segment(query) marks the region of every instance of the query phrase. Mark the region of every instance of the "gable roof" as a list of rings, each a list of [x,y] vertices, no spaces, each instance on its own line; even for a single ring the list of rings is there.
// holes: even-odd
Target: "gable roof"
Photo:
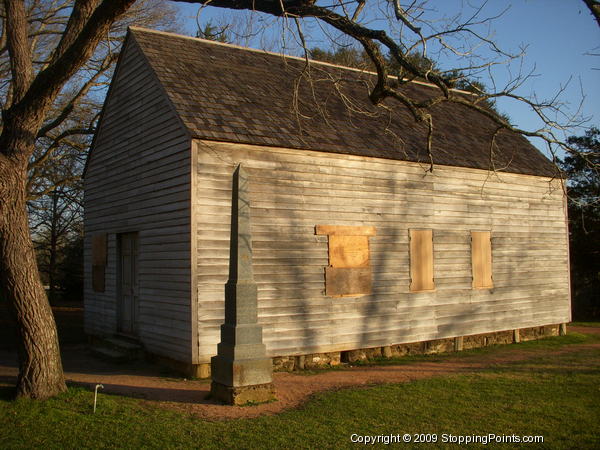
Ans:
[[[128,36],[136,41],[164,88],[177,113],[193,138],[292,148],[429,163],[426,151],[427,131],[425,124],[416,123],[408,110],[396,102],[391,108],[373,106],[368,99],[369,88],[377,81],[372,73],[315,62],[307,67],[305,59],[274,54],[210,41],[131,27]],[[434,120],[433,159],[435,164],[497,170],[525,174],[553,176],[557,173],[554,165],[521,135],[503,130],[496,137],[497,148],[490,153],[491,138],[496,127],[490,119],[460,104],[445,102],[430,110]],[[424,83],[412,82],[402,88],[420,100],[437,94],[436,88]]]

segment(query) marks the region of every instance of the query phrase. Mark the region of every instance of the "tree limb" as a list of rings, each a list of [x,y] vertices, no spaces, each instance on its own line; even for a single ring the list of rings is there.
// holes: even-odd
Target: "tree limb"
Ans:
[[[80,179],[80,176],[70,176],[54,182],[53,184],[44,189],[40,191],[34,192],[30,192],[26,200],[31,201],[41,197],[47,195],[57,189],[57,187],[69,184]]]
[[[18,102],[25,95],[31,84],[33,77],[32,57],[27,34],[27,18],[23,1],[15,0],[5,0],[4,3],[6,14],[6,19],[5,23],[6,31],[6,43],[10,57],[10,62],[12,78],[12,102]]]
[[[48,109],[57,96],[64,85],[90,57],[100,40],[108,31],[116,19],[122,15],[136,0],[103,0],[101,4],[96,8],[70,45],[42,71],[40,71],[18,102],[14,102],[4,115],[5,125],[0,142],[0,151],[17,154],[26,159],[33,150],[34,135],[25,137],[28,143],[25,147],[17,148],[17,141],[23,142],[24,134],[29,134],[28,130],[38,130]],[[10,134],[5,133],[7,129],[11,130]]]
[[[583,0],[584,2],[588,7],[591,13],[595,18],[598,23],[599,27],[600,25],[600,2],[595,0]]]
[[[37,137],[40,138],[45,136],[52,130],[59,126],[68,118],[75,108],[80,99],[81,99],[88,93],[91,88],[95,86],[98,79],[108,70],[118,57],[118,53],[111,53],[106,55],[106,57],[102,63],[101,66],[94,74],[79,90],[69,101],[67,105],[63,108],[59,115],[50,122],[43,126],[38,133]]]
[[[61,39],[54,52],[51,62],[52,62],[61,57],[69,46],[71,46],[82,30],[98,5],[99,0],[76,0],[65,29],[62,34]]]

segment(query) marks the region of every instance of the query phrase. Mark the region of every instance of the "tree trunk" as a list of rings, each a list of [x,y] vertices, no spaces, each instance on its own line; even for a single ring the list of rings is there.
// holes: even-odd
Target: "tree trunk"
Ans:
[[[20,341],[18,350],[20,368],[17,386],[17,396],[42,399],[53,396],[66,389],[62,367],[57,332],[52,312],[41,282],[29,230],[26,208],[26,191],[27,167],[44,120],[62,89],[92,55],[99,41],[108,34],[110,27],[136,0],[116,0],[108,1],[90,0],[74,2],[70,17],[57,48],[51,51],[48,63],[35,74],[30,41],[26,2],[15,0],[3,0],[3,31],[11,76],[8,89],[12,94],[12,102],[2,104],[2,130],[0,134],[0,296],[7,300],[16,319]]]
[[[29,232],[26,204],[25,182],[26,178],[26,164],[10,157],[0,154],[0,295],[7,300],[17,324],[19,336],[18,348],[19,362],[19,374],[17,384],[17,396],[40,399],[48,398],[66,390],[60,354],[57,331],[52,311],[42,285],[37,267],[35,255]]]

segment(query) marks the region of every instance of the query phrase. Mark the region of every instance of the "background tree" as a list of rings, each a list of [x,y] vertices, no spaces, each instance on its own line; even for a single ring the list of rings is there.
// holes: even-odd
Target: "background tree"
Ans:
[[[100,54],[100,64],[108,63],[114,55],[112,41],[99,45],[110,33],[111,27],[135,4],[135,0],[77,0],[66,2],[43,0],[3,0],[1,41],[0,50],[8,56],[3,78],[2,129],[0,136],[0,295],[8,300],[20,332],[18,395],[43,399],[65,389],[55,324],[41,283],[29,232],[26,205],[29,195],[28,183],[31,165],[44,160],[44,153],[36,157],[37,141],[43,138],[53,139],[66,133],[68,138],[67,122],[52,112],[70,109],[67,92],[90,92],[94,84],[73,84]],[[483,5],[467,14],[432,21],[426,13],[426,2],[412,2],[404,7],[399,0],[373,1],[369,3],[369,13],[388,20],[386,28],[365,15],[366,0],[321,5],[312,0],[187,0],[187,3],[209,4],[215,7],[263,12],[296,27],[298,37],[308,55],[302,24],[303,19],[316,21],[334,32],[350,38],[358,43],[372,62],[378,78],[371,88],[369,98],[375,106],[387,100],[399,108],[405,108],[429,134],[423,145],[429,152],[435,128],[429,108],[444,102],[455,102],[477,111],[494,122],[498,132],[507,129],[544,140],[552,153],[560,149],[575,155],[579,150],[558,137],[567,127],[580,123],[570,116],[563,125],[555,118],[561,112],[559,103],[554,100],[543,102],[519,94],[517,90],[527,76],[517,73],[515,79],[477,96],[465,96],[452,91],[450,83],[442,75],[417,65],[409,56],[416,52],[431,59],[430,48],[453,54],[464,62],[453,69],[467,77],[471,77],[502,61],[520,56],[502,51],[490,37],[478,31],[494,17],[481,17]],[[539,130],[521,130],[485,107],[485,101],[492,101],[499,97],[506,97],[528,105],[545,124]],[[402,87],[412,79],[424,79],[437,87],[437,94],[426,100],[410,97]],[[57,24],[41,11],[48,5],[59,8],[57,13],[65,19]],[[495,57],[486,61],[473,57],[482,45],[490,49]],[[398,65],[399,78],[390,78],[388,58]],[[37,52],[35,42],[49,40],[41,53]],[[491,146],[494,141],[494,133],[490,138]]]
[[[39,398],[48,397],[65,389],[55,325],[35,264],[35,256],[27,228],[26,201],[31,203],[33,213],[37,238],[45,237],[50,253],[47,266],[56,270],[56,248],[61,245],[60,234],[72,233],[77,212],[69,202],[78,197],[76,183],[87,146],[92,135],[112,66],[117,59],[121,41],[127,25],[140,22],[156,26],[173,26],[173,9],[163,2],[155,0],[140,1],[132,8],[134,1],[10,1],[1,4],[0,63],[2,104],[3,110],[0,140],[0,296],[9,301],[20,332],[18,395]]]
[[[48,296],[51,301],[58,299],[57,290],[64,277],[59,277],[59,272],[63,263],[64,251],[72,242],[81,242],[82,232],[83,205],[81,200],[81,184],[79,180],[72,183],[59,185],[47,195],[37,200],[30,208],[31,233],[37,255],[38,267],[42,277],[42,281],[49,286]],[[79,262],[83,266],[83,259]]]
[[[592,168],[600,163],[600,132],[598,128],[593,127],[582,136],[573,136],[568,138],[569,144],[577,148],[579,153],[567,156],[559,162],[569,179],[568,186],[568,201],[571,273],[573,314],[575,318],[582,320],[596,319],[600,318],[600,172]]]
[[[366,70],[373,70],[374,66],[365,51],[361,50],[354,46],[339,46],[331,50],[328,50],[315,47],[309,50],[309,54],[312,59],[338,65]]]
[[[158,0],[139,0],[121,18],[112,25],[108,34],[100,42],[92,56],[74,76],[68,81],[50,110],[36,139],[34,152],[28,164],[28,180],[27,184],[29,216],[31,229],[43,282],[49,285],[50,299],[57,299],[57,288],[65,288],[58,283],[61,279],[68,280],[72,288],[83,281],[59,276],[63,259],[63,250],[81,241],[83,213],[82,205],[83,195],[81,177],[87,153],[102,106],[104,95],[108,86],[128,26],[133,25],[173,31],[177,26],[177,13],[172,4]],[[34,63],[40,67],[46,65],[60,39],[69,17],[66,13],[74,2],[66,0],[48,1],[35,0],[30,2],[26,11]],[[0,69],[4,75],[0,93],[10,102],[9,84],[6,75],[10,70],[9,56],[6,47],[0,55]]]
[[[487,88],[481,82],[471,79],[457,69],[445,72],[440,69],[435,61],[417,52],[413,52],[406,55],[408,61],[424,73],[432,73],[443,78],[449,87],[466,91],[478,96],[486,96]],[[369,71],[375,70],[375,66],[365,51],[353,46],[338,46],[331,50],[326,50],[316,47],[310,49],[308,53],[312,59],[338,65]],[[391,76],[401,77],[405,73],[401,66],[389,54],[384,61]],[[489,99],[483,99],[481,104],[493,111],[506,121],[511,122],[508,115],[499,111],[494,101]],[[415,78],[411,80],[427,81],[427,78]]]
[[[225,43],[231,43],[229,36],[227,32],[228,27],[215,25],[210,20],[205,23],[204,27],[198,30],[195,37]]]

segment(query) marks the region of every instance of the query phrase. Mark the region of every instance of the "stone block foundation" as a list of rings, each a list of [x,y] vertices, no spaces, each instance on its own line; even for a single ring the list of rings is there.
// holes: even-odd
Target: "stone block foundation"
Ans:
[[[286,356],[277,356],[273,358],[273,371],[290,371],[331,367],[346,363],[375,360],[381,358],[396,358],[409,355],[433,354],[451,352],[496,345],[502,345],[566,334],[566,323],[549,325],[464,336],[426,341],[344,351]],[[155,361],[169,366],[186,376],[197,378],[210,378],[210,363],[202,364],[185,364],[162,357],[157,357]]]
[[[515,330],[511,330],[473,335],[402,344],[345,351],[294,356],[282,356],[273,358],[273,371],[289,371],[336,366],[342,363],[351,363],[359,361],[366,361],[384,358],[396,358],[409,355],[418,355],[444,353],[484,347],[494,345],[501,345],[559,335],[561,324],[556,324]]]

